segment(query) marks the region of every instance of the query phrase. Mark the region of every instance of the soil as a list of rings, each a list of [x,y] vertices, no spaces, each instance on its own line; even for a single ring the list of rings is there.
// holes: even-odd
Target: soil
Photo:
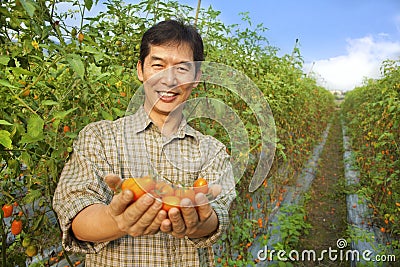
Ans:
[[[309,233],[302,238],[299,247],[300,254],[304,250],[315,250],[317,260],[303,261],[296,262],[296,266],[350,266],[350,262],[335,260],[330,260],[329,254],[324,254],[323,260],[319,261],[318,258],[321,254],[321,250],[329,250],[329,248],[339,251],[337,244],[339,239],[346,239],[347,219],[346,195],[344,191],[345,181],[344,175],[343,152],[343,142],[341,125],[339,116],[340,112],[338,109],[333,115],[332,123],[325,146],[320,157],[316,176],[309,192],[309,199],[306,204],[307,216],[307,220],[313,228],[309,229]],[[341,255],[338,253],[333,253],[332,256]]]

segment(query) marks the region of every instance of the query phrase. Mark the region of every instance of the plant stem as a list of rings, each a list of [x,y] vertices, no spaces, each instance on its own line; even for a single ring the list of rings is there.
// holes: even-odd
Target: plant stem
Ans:
[[[199,13],[201,4],[201,0],[198,0],[196,12],[195,17],[194,26],[196,27],[197,25]]]
[[[6,253],[7,247],[6,240],[7,242],[7,237],[5,229],[4,221],[3,220],[3,216],[1,216],[1,227],[2,245],[1,247],[2,251],[1,250],[2,257],[2,267],[6,267]]]

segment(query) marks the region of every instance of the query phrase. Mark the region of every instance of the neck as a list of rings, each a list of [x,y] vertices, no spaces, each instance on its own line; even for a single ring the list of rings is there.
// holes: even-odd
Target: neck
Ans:
[[[154,110],[147,111],[152,121],[158,128],[162,134],[163,135],[168,137],[176,133],[178,130],[182,120],[183,114],[182,116],[182,111],[178,109],[174,110],[174,111],[167,114],[161,114]]]

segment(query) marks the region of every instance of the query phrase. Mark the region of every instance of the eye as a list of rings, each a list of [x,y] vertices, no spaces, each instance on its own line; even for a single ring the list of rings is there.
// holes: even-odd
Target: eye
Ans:
[[[176,68],[179,72],[184,73],[188,72],[190,71],[190,67],[186,64],[180,64],[176,66]]]
[[[156,63],[151,65],[153,67],[151,68],[159,69],[163,68],[163,65],[159,63]]]

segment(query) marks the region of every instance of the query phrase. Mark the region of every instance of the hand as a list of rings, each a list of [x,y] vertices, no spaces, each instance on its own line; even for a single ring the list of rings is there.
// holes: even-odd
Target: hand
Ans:
[[[145,194],[132,204],[130,204],[134,194],[129,190],[124,190],[113,197],[112,201],[107,207],[107,212],[114,220],[121,231],[132,236],[150,235],[158,232],[162,223],[167,217],[167,213],[163,210],[161,210],[162,206],[161,201],[157,200],[149,194]],[[118,176],[110,174],[105,177],[105,181],[112,190],[117,191],[122,181]]]
[[[205,194],[199,192],[195,197],[195,202],[196,206],[188,199],[183,199],[181,202],[181,211],[175,207],[171,209],[168,214],[168,219],[163,220],[160,229],[163,232],[169,233],[178,238],[182,238],[186,236],[190,238],[197,238],[209,235],[218,229],[218,218]],[[217,185],[210,186],[209,192],[214,199],[221,191],[221,186]]]

